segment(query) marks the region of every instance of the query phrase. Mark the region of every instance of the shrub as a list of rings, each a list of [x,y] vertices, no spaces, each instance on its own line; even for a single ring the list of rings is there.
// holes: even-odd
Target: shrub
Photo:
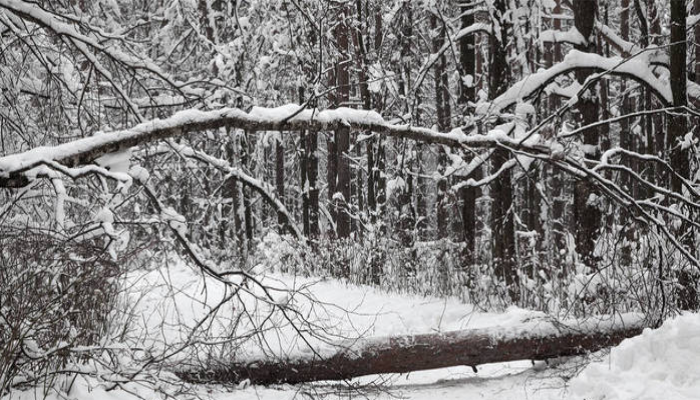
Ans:
[[[69,363],[78,361],[81,353],[72,351],[78,346],[98,345],[107,328],[107,323],[118,288],[115,278],[119,269],[102,248],[93,243],[62,240],[37,230],[0,227],[0,393],[4,393],[11,387],[40,380],[51,376],[53,371],[63,368]]]

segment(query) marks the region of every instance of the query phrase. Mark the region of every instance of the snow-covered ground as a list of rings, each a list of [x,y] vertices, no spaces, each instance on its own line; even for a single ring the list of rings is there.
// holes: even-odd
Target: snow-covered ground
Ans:
[[[233,300],[217,315],[215,327],[208,332],[216,336],[218,330],[223,335],[230,335],[230,324],[238,314],[234,310],[256,310],[259,317],[254,320],[237,321],[237,336],[243,336],[254,329],[269,330],[265,336],[265,348],[257,348],[254,342],[244,344],[237,352],[237,358],[256,358],[283,355],[292,356],[309,352],[307,341],[317,351],[335,351],[330,342],[360,338],[449,331],[476,328],[505,327],[529,320],[546,318],[545,314],[512,307],[502,313],[483,312],[456,300],[388,293],[366,286],[349,285],[333,279],[306,278],[280,274],[266,274],[258,278],[267,287],[273,301],[268,303],[262,290],[254,285],[248,285],[248,291]],[[223,285],[209,278],[205,279],[183,263],[176,263],[148,272],[135,272],[127,278],[129,289],[129,302],[133,304],[132,313],[138,316],[133,328],[140,340],[144,340],[150,345],[172,345],[187,338],[193,326],[229,293]],[[302,338],[279,311],[279,306],[296,312],[287,312],[298,327],[313,327],[324,333],[320,337],[306,335]]]
[[[609,355],[601,360],[590,364],[577,376],[571,382],[571,398],[593,400],[621,400],[625,399],[646,400],[666,399],[681,400],[700,399],[700,314],[688,313],[667,321],[657,330],[646,329],[640,336],[625,340],[618,346],[612,349]]]
[[[301,385],[251,386],[225,387],[221,385],[202,385],[191,387],[192,395],[215,400],[252,399],[287,399],[326,395],[335,398],[363,397],[389,399],[395,398],[420,399],[588,399],[697,399],[700,393],[700,318],[697,314],[689,314],[667,322],[658,330],[647,330],[642,336],[625,341],[608,355],[598,355],[598,361],[586,366],[584,358],[573,358],[547,364],[527,361],[482,365],[476,373],[468,366],[400,374],[361,377],[342,384],[332,382]],[[282,305],[296,310],[326,331],[324,336],[306,338],[311,345],[324,349],[326,339],[426,333],[461,329],[509,326],[533,318],[542,318],[542,314],[511,307],[503,313],[481,312],[456,300],[385,293],[369,287],[349,286],[335,280],[322,280],[271,274],[260,279],[271,288],[272,305],[253,299],[262,292],[250,285],[249,292],[220,311],[209,333],[215,335],[229,333],[237,308],[246,307],[264,313]],[[219,283],[206,279],[181,262],[175,262],[149,272],[135,271],[124,280],[127,291],[125,298],[133,316],[129,337],[136,342],[166,352],[187,340],[191,329],[229,292]],[[281,354],[292,355],[305,352],[306,343],[278,316],[268,319],[255,320],[262,328],[277,327],[265,335],[267,345],[255,347],[256,341],[241,344],[240,357],[262,357]],[[49,399],[106,399],[125,400],[160,397],[150,389],[133,384],[125,385],[132,393],[122,390],[106,391],[107,386],[91,378],[78,377],[67,396],[49,393]],[[24,400],[36,398],[37,392],[14,393],[12,397]],[[185,363],[192,354],[179,353],[173,357]],[[237,329],[252,329],[244,324],[239,324]],[[290,289],[302,291],[292,296]]]

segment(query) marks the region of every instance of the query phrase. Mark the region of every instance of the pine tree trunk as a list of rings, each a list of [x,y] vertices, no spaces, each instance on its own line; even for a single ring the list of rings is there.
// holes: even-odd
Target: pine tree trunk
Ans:
[[[599,327],[595,331],[541,321],[534,330],[532,324],[507,328],[478,329],[418,335],[376,338],[355,341],[326,359],[313,356],[280,360],[262,360],[242,364],[224,362],[209,366],[204,370],[180,370],[175,373],[183,380],[194,383],[237,383],[247,380],[253,384],[264,384],[296,383],[331,380],[344,380],[366,375],[390,373],[406,373],[414,371],[459,366],[477,366],[482,364],[522,360],[544,360],[557,357],[585,354],[619,344],[622,340],[641,334],[643,326],[638,323],[612,327]],[[511,332],[521,332],[515,337]]]
[[[512,210],[513,196],[511,174],[508,169],[495,179],[491,187],[492,207],[492,241],[494,270],[498,277],[504,281],[508,289],[511,300],[516,301],[518,297],[518,279],[516,259],[514,215]],[[508,66],[506,45],[508,38],[508,32],[509,26],[506,20],[507,0],[495,0],[493,4],[495,8],[495,18],[499,19],[500,32],[494,32],[495,37],[491,37],[490,46],[489,85],[489,97],[494,98],[503,93],[508,88],[508,84],[510,72]],[[510,153],[506,150],[498,148],[492,154],[493,171],[498,171],[510,158]]]
[[[309,152],[307,144],[307,135],[306,131],[302,130],[300,132],[300,141],[299,141],[301,150],[300,155],[300,183],[302,195],[302,212],[303,232],[305,237],[310,237],[310,197],[309,193],[310,189],[309,181],[308,177],[309,173]],[[301,86],[298,88],[299,104],[303,104],[305,100],[304,88]]]
[[[461,93],[460,92],[459,102],[464,108],[463,112],[468,114],[473,111],[473,107],[467,104],[476,102],[476,61],[477,53],[475,45],[476,41],[475,35],[468,35],[460,39],[459,45],[460,53],[460,67],[461,77],[465,78],[471,75],[471,80],[470,85],[466,85],[463,80],[460,83]],[[475,261],[475,251],[477,226],[476,224],[477,218],[476,210],[477,204],[477,200],[480,195],[480,190],[475,187],[466,186],[460,190],[461,203],[461,211],[463,238],[467,251],[467,263],[472,265]],[[462,28],[468,27],[475,23],[474,11],[469,7],[463,6],[461,10],[464,15],[461,18],[461,24]],[[472,174],[472,178],[476,180],[481,178],[481,168],[477,168]],[[463,181],[470,177],[463,177]],[[471,161],[471,157],[466,161]]]
[[[686,111],[683,107],[687,107],[686,40],[686,12],[685,1],[677,0],[671,0],[671,14],[670,79],[673,98],[673,106],[677,108],[673,114],[667,118],[668,141],[665,148],[670,149],[670,165],[676,173],[685,178],[690,178],[689,149],[683,149],[680,143],[688,130]],[[677,293],[677,306],[682,310],[697,310],[699,305],[696,289],[697,281],[697,275],[687,269],[677,271],[678,288]],[[686,222],[683,222],[677,234],[683,244],[691,253],[695,253],[693,231]],[[674,174],[671,178],[671,189],[678,194],[683,193],[683,185],[681,179]],[[692,213],[693,209],[686,212]]]
[[[600,224],[600,212],[594,201],[596,196],[591,185],[585,179],[575,182],[574,195],[574,225],[577,251],[581,257],[581,261],[588,266],[595,267],[594,247],[598,236],[598,231]],[[596,53],[596,42],[593,29],[597,11],[597,2],[586,0],[574,0],[573,5],[575,26],[582,36],[587,39],[587,44],[574,46],[577,50],[592,53]],[[585,126],[598,121],[598,109],[597,96],[594,91],[589,90],[578,99],[577,119],[579,126]],[[599,130],[594,127],[584,130],[583,135],[583,148],[586,158],[599,159]],[[576,72],[576,78],[582,85],[593,72],[589,70],[580,70]]]
[[[356,42],[356,48],[359,65],[359,84],[360,96],[363,108],[367,110],[371,109],[371,98],[368,83],[368,64],[367,53],[365,43],[365,38],[367,22],[364,18],[368,17],[368,13],[363,13],[363,9],[362,0],[356,0],[357,18],[359,26],[355,31],[357,37]],[[367,139],[366,143],[367,163],[367,210],[371,221],[374,222],[376,214],[375,173],[374,146],[375,138]],[[364,134],[371,137],[373,132],[368,131]]]
[[[309,238],[316,239],[320,236],[319,217],[319,189],[317,185],[318,179],[318,159],[317,155],[318,149],[318,133],[314,131],[306,132],[305,145],[307,168],[308,201],[309,225]]]
[[[332,195],[332,203],[336,211],[337,238],[349,238],[351,230],[351,222],[349,212],[349,205],[351,197],[351,174],[349,162],[349,140],[350,133],[349,128],[344,127],[335,131],[335,153],[337,169],[337,180],[335,189],[336,193]],[[336,66],[337,73],[336,80],[336,103],[341,106],[346,105],[349,99],[349,64],[350,60],[349,53],[348,27],[345,21],[348,12],[344,6],[338,15],[339,20],[335,30],[335,35],[340,56]]]
[[[624,266],[630,266],[632,262],[631,245],[631,241],[633,238],[634,230],[628,225],[623,233],[626,240],[622,242],[621,249],[620,263]],[[631,130],[630,119],[623,119],[620,125],[621,129],[620,134],[620,147],[628,150],[635,151],[634,140],[634,135]],[[630,12],[631,7],[630,0],[622,0],[621,5],[621,37],[628,42],[630,39]],[[623,97],[621,111],[621,115],[630,114],[633,110],[633,101],[627,92],[628,88],[626,83],[623,79],[620,84],[620,91]],[[633,190],[634,181],[625,173],[621,174],[621,186],[631,194]],[[630,216],[628,210],[621,210],[618,216],[620,222],[629,220]],[[634,161],[624,156],[622,164],[634,169]],[[619,226],[626,226],[623,222]]]
[[[694,79],[695,84],[700,82],[700,24],[696,23],[694,27],[695,56],[694,71],[695,76]],[[700,0],[694,0],[693,5],[694,15],[700,15]]]
[[[279,200],[284,204],[285,200],[284,182],[285,177],[284,170],[284,148],[281,137],[275,141],[275,150],[276,189]],[[278,225],[280,234],[283,234],[286,230],[286,223],[287,225],[286,217],[280,212],[278,212]]]
[[[446,62],[446,57],[443,53],[439,58],[438,62],[434,65],[434,81],[436,101],[435,100],[437,119],[437,124],[439,132],[447,132],[450,128],[450,118],[449,93],[447,87]],[[447,195],[447,179],[444,175],[446,167],[447,158],[443,149],[439,148],[438,151],[437,169],[438,175],[436,203],[437,207],[437,238],[440,239],[447,237],[449,232],[448,219],[449,221],[449,211]],[[432,39],[433,52],[437,53],[445,40],[445,29],[439,25],[438,17],[432,12],[430,18],[432,32],[439,30],[439,33]]]

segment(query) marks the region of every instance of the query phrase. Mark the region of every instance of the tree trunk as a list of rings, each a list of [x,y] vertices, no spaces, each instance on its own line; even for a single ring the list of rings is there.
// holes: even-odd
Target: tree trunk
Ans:
[[[210,365],[204,370],[180,370],[175,373],[183,380],[195,383],[238,383],[248,379],[251,384],[264,384],[295,383],[331,380],[343,380],[366,375],[390,373],[399,373],[457,366],[477,366],[482,364],[522,360],[544,360],[556,357],[584,354],[619,344],[622,340],[641,334],[643,327],[638,323],[629,325],[590,329],[539,321],[508,328],[479,329],[417,335],[363,339],[349,343],[349,348],[341,345],[335,354],[327,358],[311,356],[281,360],[264,360],[241,364],[233,362]]]
[[[335,153],[337,169],[337,180],[334,194],[332,194],[332,203],[336,211],[337,238],[349,238],[351,230],[351,222],[349,212],[349,204],[351,197],[351,175],[348,152],[350,131],[348,127],[340,127],[335,132]],[[336,103],[341,106],[346,104],[349,99],[349,64],[350,60],[349,53],[348,27],[345,21],[347,17],[347,11],[344,6],[337,16],[339,20],[334,31],[340,56],[337,65],[337,77]]]
[[[696,83],[700,82],[700,24],[696,24],[694,27],[695,56],[694,75],[695,73],[694,82]],[[700,14],[700,0],[694,0],[693,5],[694,14],[696,15]]]
[[[300,155],[300,183],[302,195],[302,212],[303,232],[306,237],[310,237],[310,197],[309,193],[310,189],[308,174],[309,176],[309,152],[307,144],[307,132],[304,130],[300,130],[300,146],[301,150]],[[299,104],[303,104],[305,100],[304,88],[301,86],[298,88]]]
[[[338,233],[332,230],[332,226],[337,220],[337,211],[333,204],[337,186],[337,154],[336,137],[335,133],[331,134],[326,134],[327,160],[326,173],[327,191],[329,210],[332,221],[329,221],[329,228],[328,237],[333,239]],[[336,73],[335,68],[331,68],[328,73],[329,85],[327,86],[332,87],[336,86]],[[337,92],[331,91],[328,95],[329,103],[331,107],[337,107]]]
[[[284,148],[281,137],[275,141],[275,153],[276,187],[277,195],[280,201],[285,205],[284,184],[285,175],[284,172]],[[280,235],[284,233],[286,229],[285,225],[286,223],[286,217],[280,212],[278,212],[278,222]]]
[[[624,266],[630,266],[632,262],[632,251],[631,242],[633,238],[634,232],[631,226],[627,226],[624,221],[629,221],[631,217],[628,210],[621,210],[618,216],[620,226],[626,226],[621,234],[627,239],[621,243],[621,249],[620,264]],[[636,151],[634,144],[634,134],[631,130],[630,119],[622,119],[620,126],[620,147],[632,151]],[[621,5],[621,37],[626,41],[630,41],[630,12],[631,7],[630,0],[622,0]],[[628,88],[624,79],[620,84],[620,91],[622,95],[622,104],[621,115],[630,114],[634,109],[633,100],[627,92]],[[627,190],[631,195],[636,181],[633,181],[628,174],[622,173],[620,183],[623,189]],[[622,164],[634,169],[634,160],[623,156]]]
[[[561,171],[551,166],[545,166],[545,172],[549,178],[546,182],[551,201],[551,209],[546,210],[550,213],[546,239],[549,247],[550,259],[554,261],[554,266],[561,275],[567,275],[565,259],[567,246],[566,241],[567,213],[568,195],[569,195],[567,178]],[[547,69],[551,67],[562,60],[562,51],[560,43],[552,43],[549,48],[545,48],[545,60]],[[556,0],[553,12],[552,29],[557,30],[562,30],[562,22],[560,18],[562,14],[561,0]],[[553,113],[560,108],[560,99],[556,94],[548,97],[549,114]],[[559,127],[555,126],[549,137],[553,137]]]
[[[686,12],[685,1],[676,0],[670,2],[671,12],[670,79],[673,98],[673,106],[679,108],[667,120],[668,142],[665,149],[670,150],[670,165],[677,174],[685,178],[690,178],[689,150],[681,147],[680,142],[688,131],[686,111],[683,107],[687,107],[686,40]],[[699,307],[697,294],[695,289],[697,280],[693,272],[684,269],[677,272],[678,285],[677,292],[677,306],[682,310],[695,310]],[[695,253],[693,232],[687,223],[683,222],[677,234],[683,244],[691,253]],[[676,193],[682,194],[683,188],[681,179],[674,174],[671,178],[671,189]],[[688,213],[694,210],[687,210]]]
[[[319,188],[317,187],[318,175],[318,158],[317,156],[318,146],[317,139],[319,134],[315,131],[308,131],[306,134],[306,144],[305,149],[307,153],[307,170],[308,190],[309,212],[309,236],[312,240],[318,238],[320,234],[319,221]]]
[[[440,132],[447,132],[450,128],[450,118],[449,95],[447,87],[447,79],[446,70],[447,64],[446,57],[443,53],[439,58],[434,67],[435,100],[437,119],[437,127]],[[443,149],[439,148],[438,151],[437,169],[438,175],[436,203],[437,209],[437,238],[440,239],[447,237],[449,232],[448,222],[449,218],[449,211],[447,195],[447,179],[444,175],[446,167],[447,158]],[[431,25],[431,29],[435,35],[432,41],[432,52],[437,53],[445,40],[445,29],[441,25],[436,14],[431,13],[430,19]]]
[[[574,227],[576,234],[576,248],[584,264],[594,267],[596,263],[594,255],[594,248],[600,223],[600,212],[596,204],[591,201],[595,199],[595,194],[590,183],[583,179],[575,183],[574,194]],[[596,53],[596,42],[593,29],[597,11],[597,2],[588,0],[574,0],[573,5],[575,27],[587,41],[587,44],[574,46],[577,50],[592,53]],[[577,119],[580,126],[585,126],[598,121],[598,109],[597,96],[591,89],[581,96],[578,102]],[[586,157],[595,159],[599,158],[599,133],[596,127],[584,131],[583,148]],[[583,84],[593,71],[580,70],[576,72],[576,77],[579,83]]]
[[[664,115],[659,113],[652,116],[653,134],[653,146],[651,154],[663,157],[663,152],[665,145],[665,135],[666,133],[664,119]],[[664,42],[661,29],[660,18],[655,2],[651,1],[647,3],[647,13],[650,27],[649,29],[653,44],[657,46],[662,46]],[[664,182],[663,175],[664,173],[662,168],[657,168],[654,164],[653,169],[654,179],[650,182]]]
[[[477,77],[476,64],[476,60],[477,54],[475,45],[476,39],[476,35],[465,35],[459,42],[460,56],[459,60],[460,64],[461,76],[463,78],[471,77],[470,81],[468,86],[463,80],[460,83],[461,92],[458,102],[463,105],[463,114],[471,114],[473,107],[468,104],[476,102],[476,81]],[[477,204],[477,200],[480,195],[480,189],[476,187],[466,186],[460,190],[462,206],[461,210],[463,237],[467,251],[467,263],[472,265],[475,261],[475,251],[477,224],[476,226],[477,216],[476,210]],[[462,29],[475,23],[474,10],[469,7],[463,6],[461,10],[463,14],[461,21]],[[472,175],[472,179],[479,180],[481,177],[481,168],[477,168]],[[463,177],[464,181],[470,177]]]
[[[492,239],[494,271],[499,278],[504,281],[508,289],[511,300],[516,302],[517,298],[518,277],[516,259],[514,215],[512,210],[513,196],[510,170],[506,170],[495,180],[491,187],[492,207]],[[510,72],[508,66],[506,45],[508,38],[508,25],[506,21],[506,0],[500,0],[494,1],[495,17],[500,21],[494,26],[500,26],[500,32],[495,32],[490,42],[489,89],[489,98],[495,98],[507,90]],[[498,148],[492,154],[493,171],[498,171],[510,158],[510,153],[506,150]]]
[[[365,39],[367,23],[365,19],[369,16],[368,11],[363,14],[363,9],[362,0],[356,0],[357,18],[359,26],[355,31],[357,37],[356,42],[356,49],[359,66],[359,91],[363,109],[367,110],[371,109],[371,100],[368,83],[368,64],[367,53],[365,45]],[[375,222],[376,210],[376,184],[374,151],[374,145],[375,139],[371,138],[366,141],[367,163],[367,212],[372,222]],[[372,137],[372,132],[366,130],[365,135]],[[360,177],[357,182],[362,182]]]

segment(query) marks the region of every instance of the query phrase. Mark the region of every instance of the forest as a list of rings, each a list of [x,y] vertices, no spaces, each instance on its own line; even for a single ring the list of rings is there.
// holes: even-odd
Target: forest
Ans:
[[[700,390],[700,142],[700,0],[0,0],[0,399],[192,399],[363,398],[696,399]]]

